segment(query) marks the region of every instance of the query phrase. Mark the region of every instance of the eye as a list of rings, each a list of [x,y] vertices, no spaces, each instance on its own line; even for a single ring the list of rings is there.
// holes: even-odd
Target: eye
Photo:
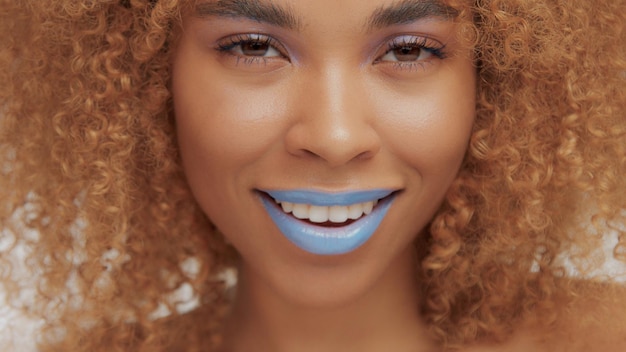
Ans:
[[[433,39],[417,36],[404,35],[404,36],[397,37],[390,41],[387,47],[387,51],[382,54],[375,62],[393,62],[401,65],[422,64],[430,59],[435,58],[444,59],[445,55],[443,51],[445,45]]]
[[[217,50],[223,53],[229,54],[246,59],[275,58],[286,58],[284,51],[277,41],[267,35],[259,34],[242,34],[239,35],[228,37],[218,43]]]
[[[238,45],[236,52],[248,56],[258,56],[267,57],[280,56],[280,53],[274,48],[267,43],[257,42],[245,42]]]
[[[413,46],[402,46],[389,50],[382,58],[381,56],[381,61],[397,61],[402,62],[422,60],[426,59],[432,55],[432,52],[427,51],[422,48]]]

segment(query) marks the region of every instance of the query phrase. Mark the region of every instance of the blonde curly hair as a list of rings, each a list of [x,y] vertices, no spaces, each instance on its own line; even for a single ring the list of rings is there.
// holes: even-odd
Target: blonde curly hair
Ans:
[[[219,342],[220,320],[229,305],[220,273],[238,258],[194,202],[181,170],[168,88],[170,60],[183,15],[194,1],[172,0],[0,0],[0,222],[3,228],[0,261],[0,275],[8,303],[45,320],[39,342],[41,351],[206,351]],[[460,0],[460,19],[472,19],[460,31],[473,42],[479,74],[476,123],[463,167],[426,234],[415,241],[422,254],[423,314],[436,338],[451,347],[482,339],[502,340],[527,319],[540,326],[552,326],[562,312],[580,293],[606,284],[567,279],[572,270],[586,278],[602,263],[598,252],[605,232],[616,231],[620,238],[612,256],[626,262],[626,234],[622,225],[626,203],[626,104],[625,5],[623,0]],[[39,279],[31,306],[19,307],[22,288],[10,254],[22,245],[30,249],[24,264]],[[190,286],[200,306],[183,315],[172,295],[184,285]],[[153,314],[160,307],[169,311],[169,316],[160,319]],[[197,263],[193,270],[182,264]]]

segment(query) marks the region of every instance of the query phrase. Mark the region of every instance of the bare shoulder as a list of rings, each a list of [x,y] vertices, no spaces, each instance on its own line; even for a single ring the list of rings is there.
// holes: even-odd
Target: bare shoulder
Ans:
[[[483,343],[463,350],[463,352],[525,352],[529,351],[542,352],[626,352],[626,286],[611,284],[573,283],[576,287],[577,293],[571,304],[564,308],[555,324],[549,329],[538,329],[531,324],[522,328],[512,337],[504,343],[493,344]]]

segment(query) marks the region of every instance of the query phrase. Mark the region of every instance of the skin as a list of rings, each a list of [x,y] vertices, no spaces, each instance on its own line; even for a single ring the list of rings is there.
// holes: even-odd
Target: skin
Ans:
[[[463,160],[474,119],[476,71],[468,48],[455,38],[457,23],[440,13],[396,23],[366,24],[373,14],[396,3],[389,0],[274,0],[272,4],[292,14],[293,22],[274,23],[244,15],[217,13],[210,5],[185,15],[183,29],[173,62],[172,89],[180,150],[189,185],[203,210],[241,255],[238,292],[225,334],[227,351],[425,351],[434,349],[418,312],[419,291],[413,242],[435,213]],[[258,189],[305,189],[332,192],[385,188],[397,190],[397,197],[377,231],[368,242],[350,253],[330,256],[310,254],[291,244],[276,228],[261,203]],[[442,57],[420,48],[415,43],[441,47]],[[272,47],[259,46],[258,33],[272,38]],[[391,41],[412,50],[389,50]],[[232,43],[245,37],[244,46]]]

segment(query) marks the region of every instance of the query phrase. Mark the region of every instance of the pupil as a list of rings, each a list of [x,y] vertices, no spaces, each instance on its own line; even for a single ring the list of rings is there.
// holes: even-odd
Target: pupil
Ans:
[[[264,56],[267,52],[269,48],[269,45],[265,43],[257,42],[245,42],[247,43],[242,43],[241,46],[243,54],[251,56]]]

